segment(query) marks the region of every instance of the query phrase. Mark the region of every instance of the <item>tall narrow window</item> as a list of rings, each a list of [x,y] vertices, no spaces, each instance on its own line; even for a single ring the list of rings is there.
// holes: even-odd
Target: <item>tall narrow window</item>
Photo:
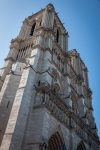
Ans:
[[[39,79],[38,84],[39,87],[41,83]]]
[[[34,31],[35,29],[36,23],[34,23],[31,29],[30,35],[33,36]]]
[[[42,25],[42,21],[40,21],[40,27]]]
[[[10,101],[8,101],[7,106],[8,109],[9,105]]]
[[[59,41],[59,31],[57,29],[57,35],[56,38],[58,44]]]

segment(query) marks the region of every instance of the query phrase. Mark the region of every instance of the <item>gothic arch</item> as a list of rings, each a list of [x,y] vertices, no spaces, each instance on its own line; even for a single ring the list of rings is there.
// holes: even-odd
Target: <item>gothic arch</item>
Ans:
[[[65,149],[65,145],[59,133],[60,132],[57,132],[53,134],[50,138],[48,142],[48,150],[64,150]]]
[[[86,150],[85,146],[82,140],[78,145],[76,150]]]

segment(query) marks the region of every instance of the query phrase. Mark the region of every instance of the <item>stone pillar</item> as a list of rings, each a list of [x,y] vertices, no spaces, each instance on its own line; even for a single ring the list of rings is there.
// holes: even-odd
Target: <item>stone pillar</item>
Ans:
[[[79,96],[78,101],[78,108],[80,113],[80,117],[84,118],[86,113],[86,111],[84,105],[84,100],[83,89],[82,85],[83,81],[83,79],[81,75],[79,75],[78,78],[78,92]]]
[[[85,68],[85,72],[86,84],[87,88],[89,88],[89,84],[88,77],[88,72],[87,68]]]
[[[66,76],[64,80],[64,95],[63,99],[66,104],[71,108],[72,108],[72,104],[71,95],[71,89],[70,85],[71,81],[70,76],[70,62],[69,57],[66,63],[68,65],[65,65],[65,70],[64,68]]]
[[[21,28],[20,32],[18,36],[19,39],[25,39],[27,37],[28,29],[30,29],[31,31],[30,25],[27,24],[29,24],[27,19],[26,18],[23,22],[23,24]]]
[[[78,58],[78,74],[81,74],[81,64],[80,55]]]
[[[38,35],[36,38],[35,45],[40,45],[43,49],[43,42],[44,38],[43,40],[44,36],[42,35]]]
[[[16,92],[18,88],[22,72],[24,66],[25,65],[21,63],[17,63],[13,65],[11,71],[6,77],[1,91],[0,96],[0,128],[1,132],[0,137],[0,143],[1,143],[3,136],[5,132],[9,117],[12,107]]]
[[[86,111],[84,105],[84,99],[81,95],[78,100],[78,108],[80,113],[80,117],[85,118],[85,115]]]
[[[50,5],[48,5],[45,9],[44,13],[43,14],[42,26],[46,27],[47,28],[51,28],[52,29],[53,28],[54,16],[54,8]]]
[[[20,39],[16,38],[15,40],[14,38],[11,42],[10,50],[8,54],[7,59],[11,58],[10,57],[15,60],[16,60],[16,59],[18,52],[20,44]]]
[[[41,68],[41,72],[43,72],[41,75],[41,79],[40,77],[41,82],[48,82],[51,86],[52,80],[52,78],[49,73],[50,73],[51,63],[48,61],[51,60],[51,55],[49,51],[45,51],[44,54],[43,60]]]
[[[21,78],[18,90],[17,90],[15,98],[13,104],[12,108],[8,122],[4,137],[1,145],[1,149],[4,150],[21,150],[21,148],[23,140],[25,129],[27,121],[27,117],[29,112],[30,104],[31,106],[31,101],[33,101],[32,97],[33,93],[33,90],[34,86],[33,86],[36,81],[36,71],[32,69],[32,67],[34,68],[38,68],[38,64],[37,63],[39,55],[39,53],[38,55],[39,49],[35,49],[34,52],[35,50],[36,57],[32,57],[30,58],[31,68],[30,66],[30,65],[25,68],[24,69]],[[5,144],[6,142],[6,146]]]
[[[10,59],[6,59],[4,65],[4,67],[0,69],[0,90],[1,90],[6,76],[9,72],[11,68],[14,61],[13,59],[9,58]]]
[[[68,51],[68,33],[64,33],[63,35],[63,39],[62,44],[63,44],[62,48],[66,54]]]
[[[69,35],[67,31],[66,36],[66,53],[68,50],[68,41]]]
[[[79,69],[80,71],[79,66],[79,54],[77,52],[76,61],[76,71],[78,75],[79,73]]]
[[[4,66],[0,71],[0,91],[1,89],[6,76],[9,72],[12,66],[12,65],[16,59],[17,56],[20,43],[19,39],[16,39],[11,41],[11,45],[10,50],[6,59],[5,60]]]

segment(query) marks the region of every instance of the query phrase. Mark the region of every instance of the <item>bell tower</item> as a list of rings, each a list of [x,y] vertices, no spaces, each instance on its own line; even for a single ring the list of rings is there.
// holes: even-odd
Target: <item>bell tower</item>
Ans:
[[[11,42],[10,50],[6,59],[5,60],[4,66],[0,71],[0,143],[1,145],[0,150],[60,150],[80,150],[86,150],[84,149],[93,150],[99,150],[99,142],[95,120],[93,116],[92,99],[92,93],[89,87],[88,80],[88,76],[87,69],[85,65],[82,61],[78,52],[74,49],[70,51],[68,49],[68,33],[59,18],[57,14],[53,5],[49,3],[45,8],[29,17],[24,20],[19,35],[14,39]]]

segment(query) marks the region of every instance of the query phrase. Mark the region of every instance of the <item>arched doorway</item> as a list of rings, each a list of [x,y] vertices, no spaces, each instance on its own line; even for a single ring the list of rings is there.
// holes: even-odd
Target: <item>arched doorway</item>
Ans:
[[[85,146],[82,140],[78,145],[77,149],[75,150],[86,150]]]
[[[58,132],[57,132],[51,136],[48,142],[48,150],[66,150],[65,147],[65,146]]]

